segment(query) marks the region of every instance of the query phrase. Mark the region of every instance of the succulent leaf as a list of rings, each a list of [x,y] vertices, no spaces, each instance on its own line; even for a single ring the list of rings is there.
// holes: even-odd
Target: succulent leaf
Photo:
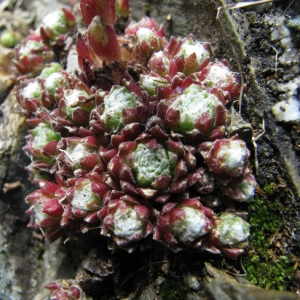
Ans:
[[[88,39],[89,45],[95,55],[107,63],[115,61],[119,61],[121,57],[121,52],[119,44],[114,29],[110,26],[105,24],[105,23],[101,17],[97,16],[93,18],[93,19],[88,28]]]

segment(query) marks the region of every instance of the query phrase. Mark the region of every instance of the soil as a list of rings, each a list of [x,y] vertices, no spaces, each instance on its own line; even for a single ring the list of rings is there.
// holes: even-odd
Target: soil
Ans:
[[[146,14],[164,24],[167,36],[185,36],[191,33],[199,40],[211,42],[216,59],[226,58],[237,72],[241,70],[247,89],[243,99],[241,113],[245,123],[237,129],[231,130],[247,139],[247,144],[250,150],[253,170],[258,166],[255,176],[258,184],[256,199],[262,199],[275,215],[280,224],[267,250],[274,264],[279,263],[283,255],[291,257],[289,263],[293,270],[282,285],[288,293],[273,293],[264,289],[257,295],[255,289],[247,292],[249,296],[255,295],[256,299],[285,299],[295,299],[300,293],[300,267],[298,263],[300,255],[300,221],[299,216],[300,194],[300,121],[278,122],[272,112],[272,107],[280,101],[294,97],[299,101],[299,86],[291,91],[290,86],[299,79],[299,29],[288,27],[289,20],[295,20],[300,14],[300,3],[296,0],[273,2],[241,9],[220,11],[220,19],[216,20],[217,8],[223,4],[208,0],[187,2],[174,0],[152,1],[132,1],[132,19],[139,19]],[[149,241],[144,248],[131,254],[119,249],[113,255],[106,249],[106,240],[99,237],[98,233],[91,231],[65,244],[62,239],[52,243],[45,241],[42,234],[26,227],[29,219],[25,213],[27,206],[23,198],[36,188],[29,180],[25,166],[29,164],[29,160],[21,149],[24,144],[27,127],[24,118],[19,114],[13,89],[1,104],[0,126],[1,145],[0,182],[2,191],[0,195],[0,299],[47,299],[49,292],[43,288],[43,284],[62,278],[76,280],[91,299],[220,299],[212,290],[220,291],[225,299],[247,299],[243,293],[246,289],[245,283],[250,284],[243,276],[245,272],[243,264],[257,251],[251,242],[242,259],[232,260],[193,251],[174,253],[159,244]],[[22,10],[29,11],[35,6],[28,1],[20,1]],[[75,1],[58,1],[70,7],[79,4]],[[224,281],[232,286],[230,294],[220,283]],[[11,4],[5,11],[15,10],[16,4]],[[238,111],[240,106],[235,102],[234,107]],[[35,24],[28,22],[28,29]],[[229,273],[234,275],[228,279]],[[242,208],[247,210],[247,204]]]

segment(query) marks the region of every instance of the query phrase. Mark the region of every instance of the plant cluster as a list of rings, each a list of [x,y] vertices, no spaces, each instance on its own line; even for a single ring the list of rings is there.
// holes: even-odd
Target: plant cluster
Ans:
[[[249,167],[249,152],[244,141],[237,136],[229,137],[226,131],[226,122],[229,117],[228,108],[244,88],[225,60],[215,61],[209,44],[198,41],[191,35],[184,38],[164,37],[164,28],[148,17],[128,25],[123,35],[116,35],[113,27],[117,17],[128,16],[128,1],[102,1],[80,0],[81,11],[87,30],[77,34],[76,45],[80,70],[77,74],[65,71],[61,65],[53,60],[62,51],[68,36],[76,25],[74,15],[64,8],[46,16],[41,26],[26,39],[16,50],[16,66],[21,73],[17,97],[31,128],[24,149],[33,161],[28,167],[32,180],[38,185],[38,189],[26,197],[26,201],[30,205],[31,227],[40,228],[48,239],[53,240],[60,236],[63,232],[71,237],[75,233],[96,229],[108,239],[108,247],[113,250],[118,246],[131,252],[144,240],[153,238],[175,251],[190,248],[205,250],[230,257],[236,257],[244,251],[250,235],[249,225],[234,209],[237,203],[253,199],[256,183]]]

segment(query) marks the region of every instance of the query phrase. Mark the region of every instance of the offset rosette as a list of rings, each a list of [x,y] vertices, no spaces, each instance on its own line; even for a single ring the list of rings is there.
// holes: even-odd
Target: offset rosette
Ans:
[[[131,35],[136,36],[137,33],[139,29],[144,28],[150,29],[150,30],[154,32],[157,36],[162,37],[164,36],[164,30],[162,25],[158,25],[152,18],[148,17],[144,17],[138,22],[133,21],[126,27],[125,32],[126,35]]]
[[[43,108],[49,109],[53,108],[56,104],[54,97],[55,92],[58,87],[67,84],[67,81],[65,77],[58,79],[58,71],[62,69],[61,65],[57,63],[51,63],[44,67],[41,73],[37,78],[33,79],[23,80],[17,93],[17,99],[23,110],[23,113],[27,116],[37,116]],[[53,81],[54,77],[56,77],[56,85]]]
[[[79,136],[85,136],[94,134],[87,128],[90,120],[90,115],[92,110],[99,99],[101,92],[97,91],[93,86],[91,89],[77,78],[71,76],[67,76],[69,82],[66,87],[62,86],[56,90],[55,97],[58,104],[58,108],[54,110],[47,116],[42,116],[49,119],[54,129],[65,134],[71,134]]]
[[[72,31],[75,25],[75,17],[72,12],[65,8],[61,8],[50,13],[44,17],[40,26],[37,30],[38,34],[40,34],[44,41],[51,41],[56,43],[56,45],[62,46],[64,43],[66,38],[66,34]]]
[[[227,102],[233,99],[239,95],[242,88],[239,83],[239,79],[238,75],[230,70],[230,66],[226,60],[222,60],[214,63],[210,62],[200,73],[199,78],[204,85],[211,90],[215,90],[219,89],[219,90],[223,91],[225,101]]]
[[[58,280],[60,281],[51,282],[44,285],[45,288],[50,290],[51,292],[51,299],[54,300],[85,300],[87,299],[85,294],[79,285],[73,280]]]
[[[156,96],[158,87],[167,87],[170,85],[168,81],[162,77],[161,77],[154,73],[149,73],[151,74],[144,74],[146,75],[141,74],[140,77],[139,81],[140,87],[146,91],[150,97],[154,97]]]
[[[116,199],[112,198],[98,213],[99,218],[102,220],[102,227],[101,234],[108,237],[113,240],[115,244],[119,247],[125,248],[128,252],[132,252],[138,244],[134,243],[151,234],[153,229],[153,225],[150,220],[150,209],[144,205],[142,205],[135,198],[128,195],[122,195]],[[114,245],[110,243],[109,248],[113,250]]]
[[[211,140],[222,137],[224,134],[224,125],[226,118],[226,111],[224,106],[220,100],[214,94],[210,94],[207,90],[194,83],[184,89],[182,93],[172,96],[168,99],[162,100],[158,103],[158,114],[164,121],[167,128],[173,132],[178,134],[185,138],[187,143],[195,143],[205,139]]]
[[[142,135],[134,141],[121,143],[118,149],[118,154],[109,161],[107,168],[108,169],[107,180],[111,185],[113,189],[119,190],[120,189],[125,193],[162,203],[166,202],[172,194],[180,195],[186,193],[188,187],[194,184],[196,180],[193,176],[196,163],[196,159],[193,153],[192,149],[187,149],[179,142],[167,141],[163,144],[158,143],[156,139],[152,139],[147,135]]]
[[[116,132],[120,132],[127,124],[136,123],[145,123],[149,115],[149,108],[147,104],[135,93],[131,91],[126,87],[116,85],[113,86],[108,94],[104,96],[102,104],[99,105],[93,110],[90,124],[93,129],[97,132],[103,133],[106,132],[112,133]]]
[[[97,212],[102,208],[104,199],[108,193],[109,189],[105,183],[103,182],[102,177],[98,171],[100,170],[96,170],[89,173],[84,177],[78,178],[73,178],[68,180],[69,187],[66,191],[63,203],[66,207],[61,224],[62,227],[69,225],[72,220],[79,219],[83,219],[84,223],[81,224],[81,229],[84,233],[89,229],[89,225],[94,224],[99,225],[99,220],[97,216]]]
[[[213,214],[212,210],[202,205],[200,201],[194,198],[189,198],[176,203],[170,202],[164,205],[161,214],[158,218],[153,237],[156,240],[162,242],[175,251],[181,250],[185,246],[199,248],[202,244],[202,239],[212,230],[212,220]]]
[[[62,175],[69,178],[72,177],[83,177],[89,172],[97,165],[97,169],[100,171],[104,171],[105,167],[103,166],[98,152],[100,145],[100,141],[94,136],[89,136],[81,138],[79,137],[74,137],[62,138],[58,145],[58,148],[61,153],[58,156],[58,164],[59,168],[58,172]]]
[[[240,139],[236,135],[235,137],[219,139],[213,142],[205,142],[200,145],[200,151],[204,159],[206,164],[211,172],[222,176],[233,177],[237,177],[241,175],[247,166],[249,156],[249,152],[244,141]]]
[[[50,124],[41,122],[34,128],[26,138],[28,143],[22,148],[26,151],[27,155],[31,158],[32,162],[27,168],[31,171],[34,176],[39,174],[35,170],[42,170],[50,173],[54,173],[57,170],[56,159],[59,152],[57,146],[60,139],[60,135],[54,131]]]
[[[135,50],[137,54],[148,58],[154,52],[156,52],[162,49],[164,44],[164,40],[153,31],[151,29],[147,28],[139,28],[137,32],[136,33],[136,39]]]
[[[245,248],[248,244],[248,239],[250,236],[250,224],[245,221],[240,217],[233,213],[225,212],[218,217],[213,217],[213,227],[208,239],[210,246],[207,246],[206,250],[216,254],[222,253],[224,255],[229,257],[234,258],[243,253]]]
[[[229,198],[240,202],[252,200],[255,194],[255,189],[257,185],[256,181],[253,175],[248,172],[244,172],[241,176],[234,178],[231,179],[229,183],[225,186],[221,187],[222,194],[229,197]]]
[[[89,96],[90,96],[89,92],[85,88],[81,89],[65,89],[63,96],[59,102],[59,107],[63,115],[70,120],[71,120],[78,124],[83,125],[88,125],[90,112],[94,106],[93,101],[89,101]]]
[[[58,69],[58,70],[50,74],[48,73],[50,72],[46,72],[43,84],[45,90],[50,99],[54,101],[55,99],[56,94],[57,90],[64,88],[70,88],[69,80],[71,76],[65,71]],[[42,72],[41,75],[42,76],[44,72]]]
[[[199,148],[205,162],[209,169],[209,171],[215,174],[216,178],[221,184],[221,190],[222,194],[236,201],[242,202],[252,200],[255,193],[256,182],[248,167],[249,152],[244,141],[239,139],[236,135],[227,139],[225,138],[217,140],[213,142],[205,142],[200,144]]]
[[[45,45],[43,43],[42,37],[32,31],[28,37],[20,46],[16,48],[15,53],[16,53],[15,58],[15,64],[17,68],[20,73],[28,75],[28,74],[37,75],[43,68],[45,63],[52,61],[54,57],[54,52]]]
[[[207,168],[201,167],[199,168],[198,168],[195,174],[197,179],[197,180],[193,188],[197,193],[203,194],[207,194],[213,192],[215,188],[215,179],[213,175]]]
[[[162,77],[166,78],[169,82],[177,73],[177,66],[175,60],[170,58],[170,57],[167,52],[168,51],[161,51],[163,50],[153,53],[148,62],[148,67],[151,71],[156,73]]]
[[[130,39],[131,35],[134,37],[133,50],[137,57],[149,58],[153,52],[156,52],[162,49],[165,43],[164,38],[163,40],[164,35],[164,31],[163,27],[158,25],[154,20],[148,17],[145,17],[136,23],[134,21],[129,24],[125,30],[126,36]]]
[[[210,61],[210,58],[212,54],[212,51],[209,43],[202,43],[198,41],[191,35],[183,39],[180,38],[176,39],[172,37],[167,47],[167,51],[170,58],[174,59],[176,63],[178,71],[182,72],[186,75],[202,70]]]
[[[30,79],[25,81],[23,81],[16,95],[19,103],[22,108],[22,112],[27,116],[36,115],[36,114],[43,106],[46,107],[50,106],[52,103],[48,101],[43,91],[43,87],[37,79]]]
[[[59,201],[60,197],[62,191],[59,185],[49,181],[43,180],[36,180],[36,183],[40,188],[26,197],[26,202],[31,206],[26,212],[31,216],[31,220],[28,226],[36,229],[40,228],[47,239],[51,240],[55,240],[59,236],[61,231],[60,222],[61,222],[64,209],[63,208]]]

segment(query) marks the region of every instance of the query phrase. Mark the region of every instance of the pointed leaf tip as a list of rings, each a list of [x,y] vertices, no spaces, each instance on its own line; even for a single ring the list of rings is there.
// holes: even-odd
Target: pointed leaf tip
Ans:
[[[115,0],[81,0],[80,5],[82,15],[84,22],[88,25],[90,24],[95,16],[99,16],[103,18],[104,19],[104,23],[109,26],[113,26],[115,22],[116,19]]]
[[[110,26],[106,26],[102,18],[98,16],[95,16],[92,21],[88,28],[88,41],[90,46],[94,52],[100,59],[109,63],[113,61],[119,61],[121,58],[121,52],[119,44],[114,29]]]

